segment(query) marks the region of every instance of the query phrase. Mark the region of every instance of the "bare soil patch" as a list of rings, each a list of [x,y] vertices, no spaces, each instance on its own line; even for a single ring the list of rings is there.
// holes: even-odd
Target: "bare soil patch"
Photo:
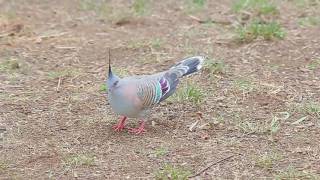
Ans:
[[[282,39],[266,40],[259,38],[249,43],[239,43],[234,40],[239,15],[232,10],[233,1],[203,1],[173,1],[127,1],[81,0],[59,1],[16,0],[12,1],[0,0],[0,179],[71,179],[146,179],[163,178],[177,174],[194,175],[213,163],[232,155],[233,157],[212,166],[198,175],[203,179],[255,179],[259,178],[274,179],[320,179],[320,23],[307,17],[319,17],[320,1],[305,0],[297,1],[274,1],[280,12],[275,16],[287,35]],[[169,100],[155,108],[147,124],[147,133],[141,136],[114,132],[111,128],[119,119],[110,109],[103,86],[107,73],[107,48],[112,48],[113,66],[122,75],[155,73],[165,69],[180,59],[192,55],[203,55],[213,62],[222,62],[222,64],[209,66],[203,71],[182,81],[181,88],[189,82],[201,91],[202,101],[198,104],[187,100],[181,101]],[[189,126],[199,120],[194,132],[189,131]],[[137,126],[137,120],[130,119],[128,126]]]

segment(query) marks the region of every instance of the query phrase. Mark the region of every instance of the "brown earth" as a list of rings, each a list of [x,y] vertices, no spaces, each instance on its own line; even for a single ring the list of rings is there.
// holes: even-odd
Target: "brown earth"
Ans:
[[[302,8],[298,6],[292,1],[276,1],[280,11],[278,19],[286,30],[286,37],[281,40],[267,41],[259,39],[247,44],[240,44],[234,41],[234,25],[238,15],[231,10],[232,0],[208,1],[202,10],[194,12],[190,15],[184,1],[152,1],[145,15],[132,15],[132,1],[107,1],[108,6],[103,5],[91,7],[89,1],[71,0],[67,1],[29,0],[0,1],[0,79],[0,179],[75,179],[153,179],[165,165],[170,165],[188,170],[191,174],[195,174],[212,163],[233,155],[230,159],[217,163],[200,174],[201,179],[271,179],[275,178],[312,179],[320,179],[320,26],[301,27],[298,22],[301,16],[311,16],[320,17],[318,4]],[[205,70],[183,81],[194,82],[203,94],[204,100],[198,105],[188,101],[183,102],[167,101],[155,108],[148,122],[147,133],[139,136],[130,134],[126,131],[118,133],[111,130],[118,118],[111,110],[106,98],[106,93],[100,88],[106,79],[107,69],[107,48],[112,48],[113,66],[122,73],[135,74],[148,74],[164,70],[178,60],[191,55],[203,55],[214,61],[222,61],[225,65],[225,72],[212,74]],[[218,22],[210,25],[198,22],[196,18],[203,19],[210,18]],[[194,131],[189,131],[189,126],[198,120],[201,122]],[[275,118],[278,129],[272,132],[271,123]],[[137,126],[137,120],[131,120],[127,126],[131,127]],[[314,62],[319,62],[312,68],[307,68]],[[203,129],[198,127],[207,124]],[[300,119],[301,123],[293,123]],[[310,104],[316,104],[311,109]]]

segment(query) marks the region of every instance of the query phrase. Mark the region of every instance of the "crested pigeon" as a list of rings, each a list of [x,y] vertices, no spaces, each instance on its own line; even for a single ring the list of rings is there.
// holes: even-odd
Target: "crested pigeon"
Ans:
[[[202,68],[204,57],[198,56],[191,57],[184,59],[165,71],[151,75],[147,75],[133,76],[121,78],[112,72],[110,61],[110,51],[109,54],[109,64],[107,84],[108,90],[108,99],[113,111],[117,114],[122,116],[118,123],[112,128],[116,131],[122,131],[125,127],[125,122],[127,118],[140,118],[140,124],[138,128],[130,128],[129,132],[140,134],[144,132],[145,122],[148,110],[149,110],[154,106],[165,100],[175,92],[180,78],[198,71]]]

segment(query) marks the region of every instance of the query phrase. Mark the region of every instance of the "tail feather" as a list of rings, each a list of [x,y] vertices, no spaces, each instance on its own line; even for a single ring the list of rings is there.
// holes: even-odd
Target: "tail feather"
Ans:
[[[169,84],[169,88],[167,92],[162,96],[159,102],[160,102],[166,99],[173,94],[176,90],[177,86],[179,82],[179,78],[193,73],[196,72],[202,68],[202,63],[203,65],[204,58],[200,56],[194,56],[196,57],[191,57],[183,60],[178,63],[172,67],[164,74],[164,78]]]
[[[172,71],[176,71],[177,75],[180,77],[188,75],[193,73],[196,72],[202,68],[202,65],[204,61],[204,57],[199,56],[195,56],[193,57],[187,58],[181,61],[169,69]]]

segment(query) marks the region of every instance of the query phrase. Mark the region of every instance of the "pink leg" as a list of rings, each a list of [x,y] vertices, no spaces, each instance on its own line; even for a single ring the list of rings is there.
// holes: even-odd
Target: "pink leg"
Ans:
[[[113,126],[113,129],[118,132],[122,131],[125,127],[125,122],[127,118],[126,116],[123,116],[120,121],[119,121],[117,125]]]
[[[138,128],[131,128],[130,127],[129,132],[137,134],[141,134],[147,130],[144,129],[145,125],[145,123],[142,119],[140,122],[140,124]]]

